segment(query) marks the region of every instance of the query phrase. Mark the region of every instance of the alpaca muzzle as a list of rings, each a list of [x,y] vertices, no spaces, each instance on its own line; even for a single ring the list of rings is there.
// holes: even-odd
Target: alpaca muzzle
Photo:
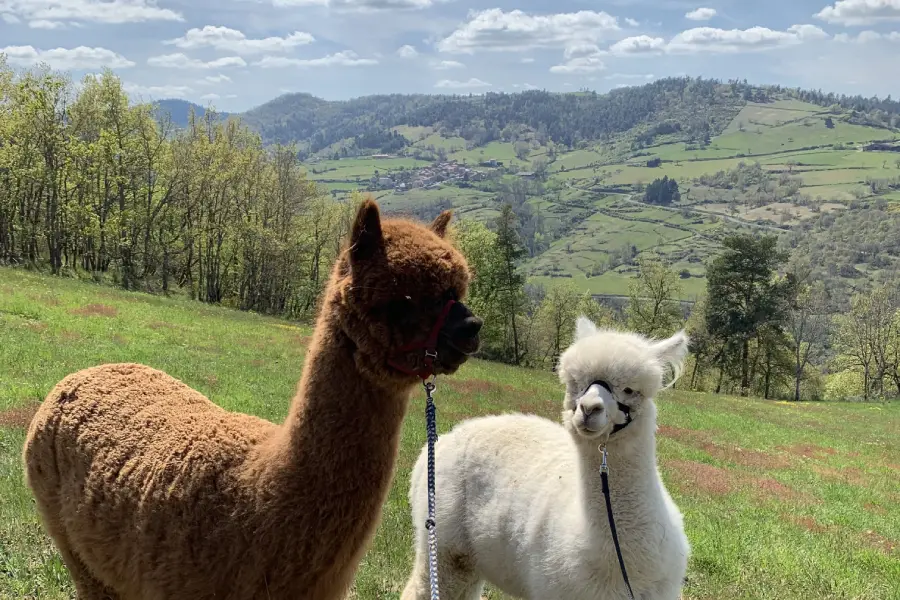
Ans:
[[[595,380],[586,388],[582,395],[582,397],[588,393],[593,386],[599,386],[613,399],[614,399],[620,412],[622,412],[625,417],[625,421],[620,424],[615,424],[611,434],[615,434],[626,427],[632,422],[631,407],[630,407],[615,399],[611,387],[606,381],[600,380]]]
[[[438,356],[437,347],[440,334],[443,329],[452,308],[456,304],[456,300],[449,300],[444,306],[429,334],[424,341],[411,343],[398,349],[397,354],[407,354],[411,352],[420,350],[424,353],[423,366],[418,369],[414,369],[404,364],[400,358],[394,357],[388,360],[388,364],[402,373],[420,378],[424,381],[435,375],[435,361]]]

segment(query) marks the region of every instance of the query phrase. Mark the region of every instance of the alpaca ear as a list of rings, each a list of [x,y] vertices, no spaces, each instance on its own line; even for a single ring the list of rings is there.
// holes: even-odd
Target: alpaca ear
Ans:
[[[383,238],[379,207],[372,198],[367,198],[359,207],[351,232],[351,258],[354,262],[368,259],[376,253],[383,245]]]
[[[430,229],[441,238],[445,237],[446,231],[452,217],[452,211],[446,210],[439,214],[430,226]]]
[[[593,322],[584,315],[578,317],[576,324],[576,333],[575,337],[576,341],[583,339],[597,333],[599,330]]]
[[[668,385],[673,384],[681,375],[684,360],[689,350],[689,338],[684,330],[681,330],[669,338],[655,343],[652,347],[660,361],[671,366],[674,372],[672,381]]]

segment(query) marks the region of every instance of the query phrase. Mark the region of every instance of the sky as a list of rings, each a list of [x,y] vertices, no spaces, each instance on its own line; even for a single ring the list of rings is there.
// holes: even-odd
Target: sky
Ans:
[[[181,98],[233,112],[246,110],[285,93],[302,92],[333,100],[385,93],[446,93],[461,94],[538,89],[563,91],[587,88],[602,92],[618,87],[642,84],[662,77],[689,75],[775,84],[870,96],[900,95],[900,0],[530,0],[527,4],[498,0],[0,0],[0,51],[14,67],[28,67],[40,62],[71,73],[75,80],[108,67],[121,77],[128,93],[136,99]]]

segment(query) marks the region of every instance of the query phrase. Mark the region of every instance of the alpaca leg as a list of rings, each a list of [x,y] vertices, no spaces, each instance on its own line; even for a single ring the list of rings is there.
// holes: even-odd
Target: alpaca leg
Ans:
[[[428,600],[429,596],[429,577],[427,565],[427,558],[422,556],[422,552],[417,550],[412,572],[401,595],[401,600]]]
[[[465,560],[461,560],[458,556],[452,556],[441,553],[438,559],[438,575],[440,596],[442,600],[480,600],[483,587],[483,582],[474,570],[465,566]],[[401,596],[401,600],[430,600],[430,581],[426,555],[422,552],[417,552],[415,563],[412,573]]]
[[[74,555],[70,554],[69,558],[64,560],[75,584],[79,600],[120,600],[118,594],[95,578],[91,575],[83,563]]]
[[[92,575],[84,564],[72,549],[66,535],[62,532],[62,528],[53,523],[51,519],[44,519],[47,529],[57,548],[75,586],[78,600],[119,600],[119,596],[112,590],[103,584]]]

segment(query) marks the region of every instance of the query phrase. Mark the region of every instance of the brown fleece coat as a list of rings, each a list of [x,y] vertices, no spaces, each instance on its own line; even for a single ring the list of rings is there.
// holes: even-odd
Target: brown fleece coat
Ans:
[[[44,524],[59,549],[83,600],[142,600],[332,600],[344,596],[380,519],[382,504],[390,486],[401,427],[410,393],[419,380],[390,369],[385,363],[396,348],[425,336],[435,321],[442,295],[465,295],[469,276],[465,260],[443,237],[450,214],[442,214],[429,228],[403,220],[381,220],[376,204],[368,200],[361,207],[348,245],[335,265],[327,287],[298,389],[285,423],[279,426],[252,416],[225,411],[188,386],[162,372],[136,364],[101,365],[69,375],[52,389],[30,426],[24,450],[26,476]],[[385,307],[396,301],[417,303],[416,317],[396,324]],[[443,372],[452,373],[466,358],[438,349],[448,357]]]

